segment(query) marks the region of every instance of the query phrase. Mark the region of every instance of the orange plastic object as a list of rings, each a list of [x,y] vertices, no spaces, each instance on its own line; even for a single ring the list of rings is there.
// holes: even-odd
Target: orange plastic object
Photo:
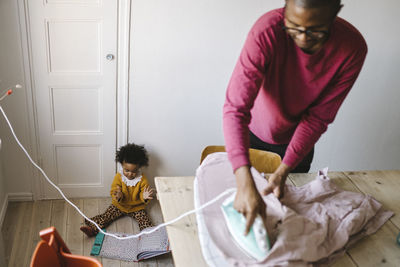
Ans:
[[[40,235],[42,239],[38,244],[33,254],[30,267],[79,267],[102,267],[101,263],[95,259],[90,257],[75,255],[72,254],[55,228],[56,227],[51,227],[40,231]]]

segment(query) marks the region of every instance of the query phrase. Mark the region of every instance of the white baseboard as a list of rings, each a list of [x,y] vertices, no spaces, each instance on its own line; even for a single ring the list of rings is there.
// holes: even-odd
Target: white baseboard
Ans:
[[[14,202],[29,201],[33,201],[33,194],[31,193],[7,193],[5,197],[4,202],[0,210],[0,229],[2,227],[6,213],[9,201],[10,202]]]
[[[11,202],[31,201],[33,201],[33,194],[31,193],[9,193],[8,196],[8,201]]]
[[[6,195],[4,201],[4,202],[0,210],[0,229],[1,229],[3,224],[6,213],[6,212],[8,205],[8,195]]]

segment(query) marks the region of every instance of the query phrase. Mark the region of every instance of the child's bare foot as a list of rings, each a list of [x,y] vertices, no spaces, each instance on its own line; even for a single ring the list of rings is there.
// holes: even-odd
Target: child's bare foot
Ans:
[[[87,226],[81,226],[80,229],[83,232],[89,237],[92,237],[96,235],[96,233],[91,227]]]

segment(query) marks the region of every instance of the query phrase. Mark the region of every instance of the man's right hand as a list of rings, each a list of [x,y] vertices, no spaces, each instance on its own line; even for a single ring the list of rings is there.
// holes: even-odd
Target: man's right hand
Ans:
[[[237,191],[234,203],[234,208],[239,212],[243,214],[246,219],[246,226],[244,235],[247,235],[258,213],[261,217],[265,227],[266,227],[266,205],[256,187],[252,176],[250,170],[250,166],[243,166],[238,168],[235,172],[237,187]]]

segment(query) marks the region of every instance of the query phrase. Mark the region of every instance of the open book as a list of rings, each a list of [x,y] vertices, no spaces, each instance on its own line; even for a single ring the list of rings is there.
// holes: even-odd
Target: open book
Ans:
[[[168,236],[164,226],[153,233],[149,234],[145,234],[137,238],[133,238],[122,240],[107,236],[101,233],[96,236],[91,255],[127,261],[135,261],[135,262],[153,257],[170,252]],[[121,237],[131,235],[125,233],[112,233]],[[149,231],[155,227],[151,227],[143,230],[144,231]]]

